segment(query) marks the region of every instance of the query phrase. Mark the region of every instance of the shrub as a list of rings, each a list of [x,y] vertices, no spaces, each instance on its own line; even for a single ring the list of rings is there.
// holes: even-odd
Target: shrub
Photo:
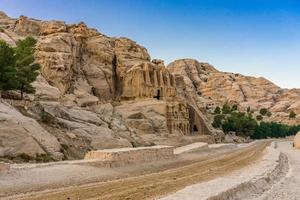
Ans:
[[[223,121],[225,117],[224,115],[220,114],[215,116],[214,115],[214,119],[212,125],[214,128],[221,128],[222,126]]]
[[[221,114],[221,110],[219,106],[217,106],[214,111],[214,114]]]
[[[231,111],[237,111],[238,109],[238,105],[236,104],[232,106]]]
[[[257,123],[255,119],[253,119],[251,115],[246,115],[245,113],[241,112],[236,112],[238,113],[233,113],[228,117],[227,117],[222,126],[224,132],[227,133],[232,131],[233,132],[240,136],[251,136],[254,132]]]
[[[47,112],[43,111],[42,112],[40,115],[41,119],[42,122],[47,124],[51,124],[55,122],[55,118]]]
[[[259,121],[263,120],[263,116],[262,115],[258,115],[257,114],[256,119]]]
[[[231,109],[229,105],[226,103],[225,103],[222,108],[222,114],[230,114],[231,113]]]
[[[247,113],[250,113],[251,112],[251,108],[250,105],[247,109]]]
[[[259,111],[262,116],[266,116],[267,112],[268,114],[268,109],[264,108],[261,108],[260,111]]]
[[[37,154],[35,158],[35,161],[38,162],[42,163],[47,162],[54,161],[54,160],[50,155],[46,154]]]
[[[289,115],[290,120],[291,119],[294,119],[295,118],[297,114],[293,111],[291,111]]]

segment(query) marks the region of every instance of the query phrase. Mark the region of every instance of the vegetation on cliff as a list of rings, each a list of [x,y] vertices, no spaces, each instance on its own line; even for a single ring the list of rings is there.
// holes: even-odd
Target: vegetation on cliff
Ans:
[[[215,128],[220,128],[226,133],[234,132],[236,135],[245,137],[246,136],[250,137],[254,139],[274,138],[287,137],[285,136],[295,135],[300,129],[300,125],[295,126],[291,126],[275,122],[257,122],[263,119],[262,115],[270,116],[271,113],[266,109],[261,109],[260,112],[261,115],[258,115],[255,120],[250,109],[247,109],[247,112],[239,112],[235,106],[230,107],[229,105],[225,104],[221,110],[218,106],[214,112],[214,120],[212,124]]]
[[[0,40],[0,90],[19,90],[21,94],[21,99],[23,99],[23,92],[32,93],[35,91],[31,83],[35,81],[38,74],[38,70],[40,69],[40,65],[35,62],[34,53],[34,47],[37,41],[32,37],[28,37],[23,40],[19,40],[16,45],[16,47],[11,47],[4,41]]]

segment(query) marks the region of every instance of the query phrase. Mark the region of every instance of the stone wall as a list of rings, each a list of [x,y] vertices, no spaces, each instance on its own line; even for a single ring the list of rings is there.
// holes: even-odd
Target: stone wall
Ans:
[[[167,146],[154,146],[150,147],[128,148],[113,149],[109,149],[93,151],[87,153],[85,157],[86,160],[94,159],[105,162],[109,162],[118,164],[118,166],[120,166],[128,164],[135,164],[147,162],[155,161],[163,159],[168,159],[173,158],[174,154],[173,152],[174,148],[175,147]]]

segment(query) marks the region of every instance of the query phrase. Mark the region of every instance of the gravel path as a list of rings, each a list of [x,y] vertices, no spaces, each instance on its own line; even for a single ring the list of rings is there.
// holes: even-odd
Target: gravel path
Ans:
[[[169,194],[188,186],[200,182],[204,182],[227,174],[257,161],[262,157],[265,147],[270,143],[266,141],[262,141],[248,147],[239,149],[225,154],[203,157],[199,159],[193,159],[193,163],[187,163],[183,166],[173,164],[171,169],[145,175],[138,176],[117,180],[79,186],[66,188],[63,188],[59,190],[46,191],[17,197],[9,198],[16,200],[16,199],[29,200],[39,199],[44,200],[63,200],[68,198],[73,199],[93,199],[111,200],[130,199],[132,200],[151,199]]]
[[[283,142],[278,142],[277,146],[278,150],[279,150],[287,155],[289,159],[290,170],[285,178],[281,181],[275,185],[270,190],[260,197],[255,200],[299,200],[300,198],[300,188],[299,190],[300,182],[300,150],[294,150],[292,146],[292,142],[290,141],[285,141]]]

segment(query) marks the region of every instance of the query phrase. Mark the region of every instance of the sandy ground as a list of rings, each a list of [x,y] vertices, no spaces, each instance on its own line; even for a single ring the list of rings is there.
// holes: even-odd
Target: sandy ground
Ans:
[[[257,161],[263,156],[264,148],[270,143],[266,141],[261,141],[247,147],[219,152],[212,152],[205,155],[196,154],[184,155],[184,158],[171,162],[149,167],[149,170],[134,169],[130,167],[131,171],[128,169],[109,169],[112,170],[116,170],[121,178],[108,181],[100,181],[95,183],[58,189],[11,197],[5,197],[5,199],[26,199],[30,200],[39,199],[48,200],[73,199],[107,199],[111,200],[118,199],[152,199],[162,197],[181,189],[189,185],[210,180],[227,174],[231,172],[247,166],[252,163]],[[136,173],[139,170],[145,174],[143,175]],[[130,178],[124,178],[125,175]],[[189,156],[189,160],[185,158]]]
[[[292,142],[290,141],[285,141],[281,142],[278,142],[277,145],[278,150],[284,153],[288,156],[290,169],[286,177],[281,181],[273,186],[270,190],[260,197],[256,199],[259,200],[299,200],[300,198],[300,191],[299,187],[300,185],[300,150],[294,150],[292,146]]]
[[[281,152],[276,149],[273,146],[267,147],[266,151],[262,158],[259,162],[254,162],[249,165],[222,176],[209,181],[195,184],[178,191],[177,192],[166,197],[160,200],[203,200],[214,199],[223,200],[234,199],[239,200],[252,199],[260,196],[265,191],[271,188],[272,185],[276,183],[283,178],[288,170],[288,166],[286,165],[287,157],[281,154]]]
[[[166,160],[138,165],[133,165],[125,167],[109,168],[100,167],[93,163],[89,163],[78,161],[71,161],[54,163],[36,164],[22,164],[12,165],[11,168],[12,168],[8,174],[0,174],[0,198],[7,199],[7,196],[23,193],[53,189],[75,185],[79,185],[97,182],[100,182],[135,176],[157,172],[183,166],[197,162],[200,160],[210,156],[215,156],[225,154],[236,150],[237,146],[225,146],[222,148],[215,148],[183,155],[178,155],[176,159]]]

